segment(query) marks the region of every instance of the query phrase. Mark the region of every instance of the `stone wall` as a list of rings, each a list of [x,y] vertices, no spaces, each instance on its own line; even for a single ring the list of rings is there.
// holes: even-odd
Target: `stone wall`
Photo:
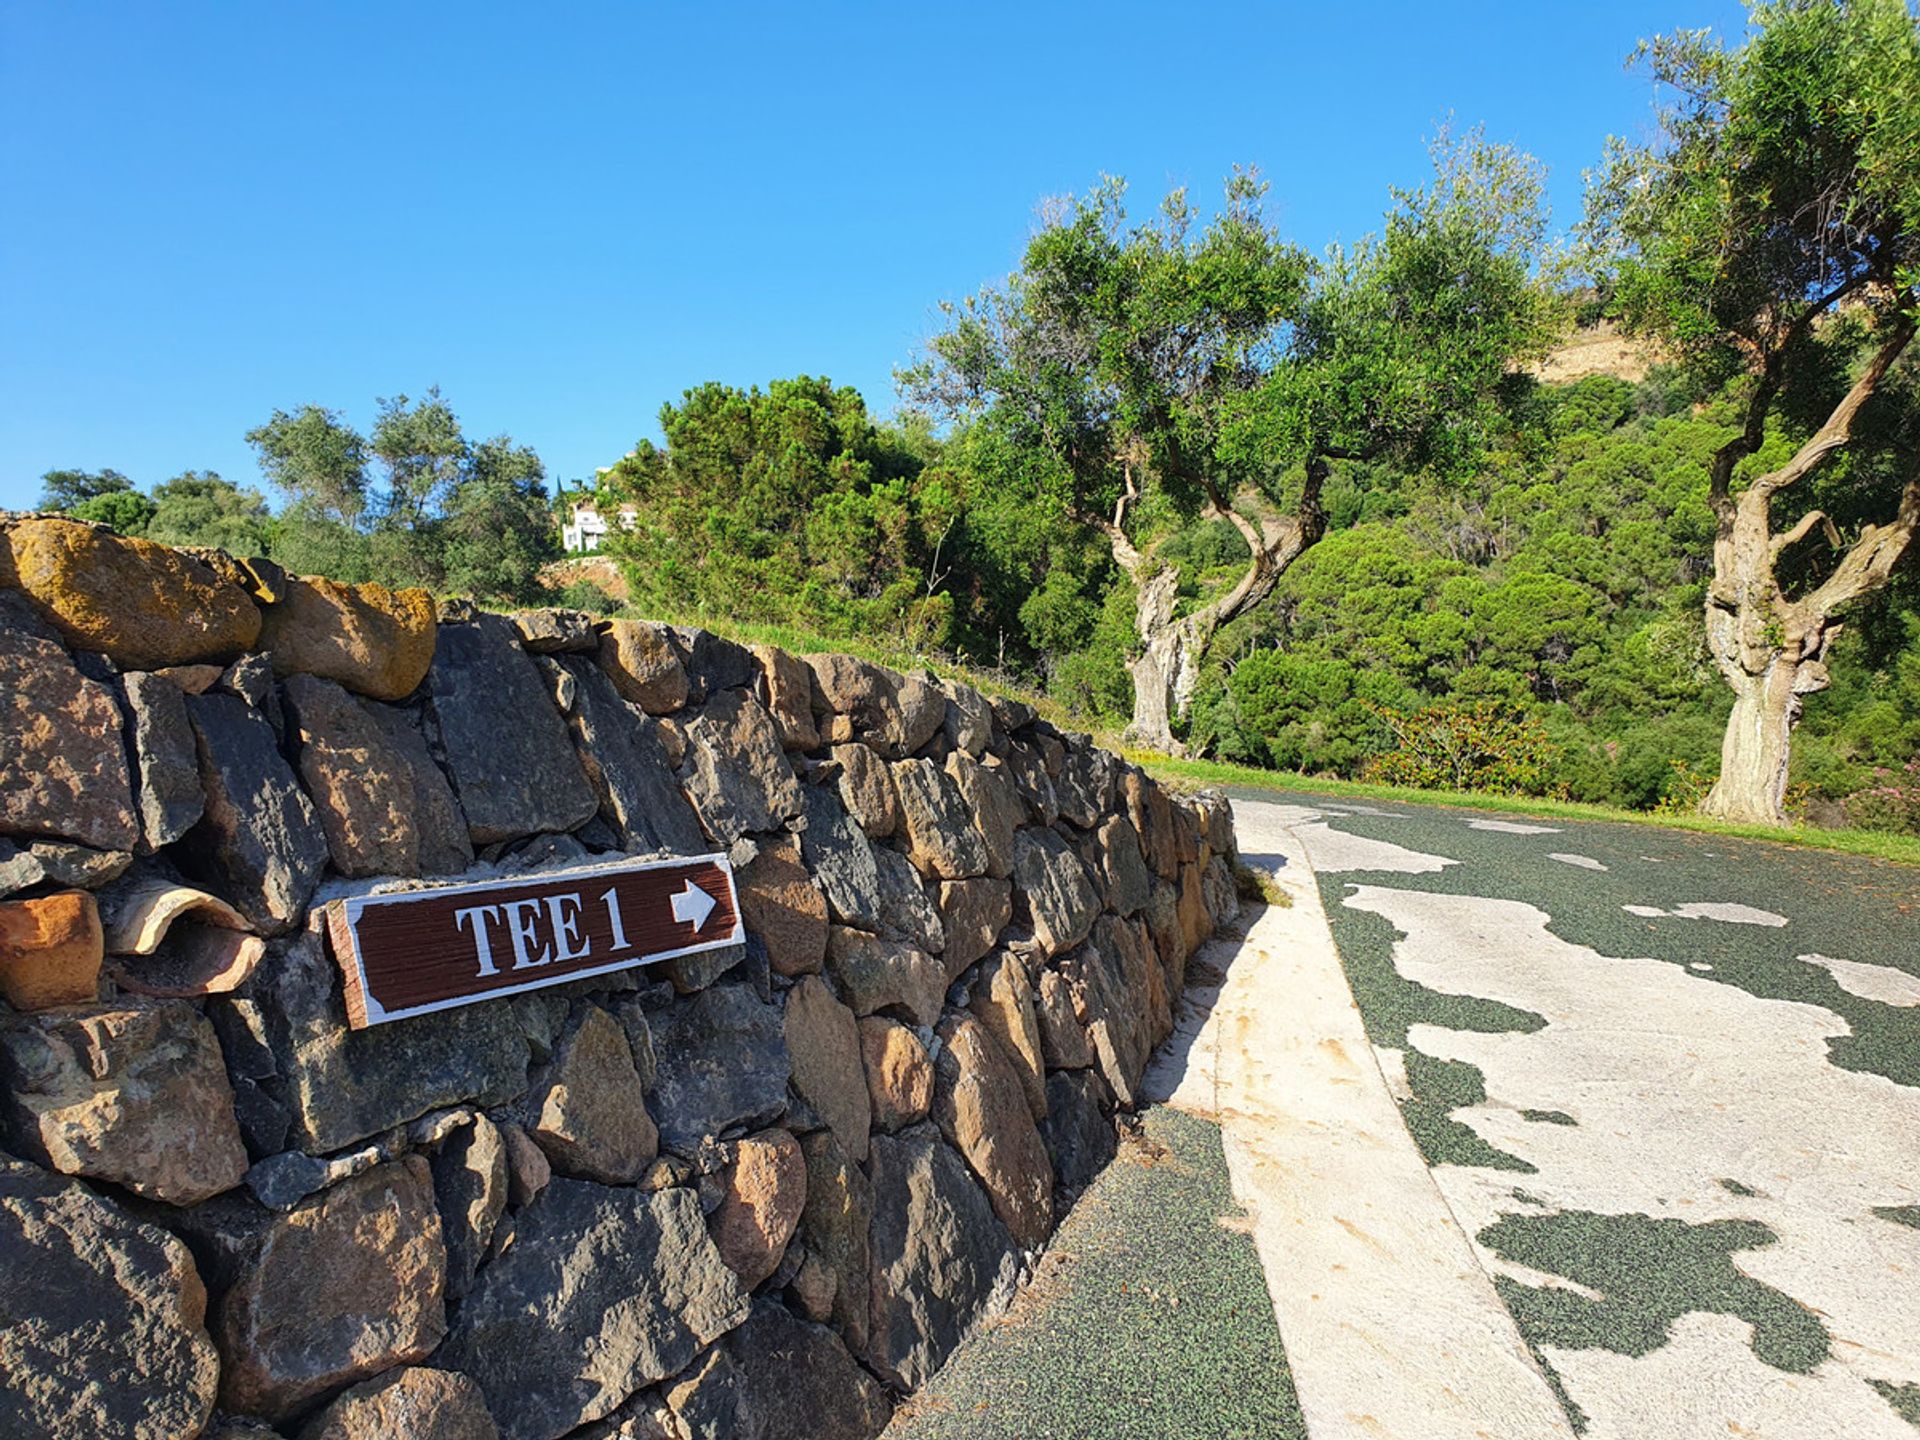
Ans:
[[[1223,802],[1185,799],[1017,703],[836,655],[797,657],[692,630],[549,611],[503,617],[413,592],[290,578],[266,563],[169,550],[61,518],[0,518],[0,1342],[0,1433],[154,1437],[867,1437],[1021,1279],[1064,1207],[1107,1159],[1198,942],[1234,912],[1231,823]],[[349,1030],[318,907],[336,895],[564,868],[615,854],[700,853],[730,851],[749,933],[745,945],[359,1031]]]

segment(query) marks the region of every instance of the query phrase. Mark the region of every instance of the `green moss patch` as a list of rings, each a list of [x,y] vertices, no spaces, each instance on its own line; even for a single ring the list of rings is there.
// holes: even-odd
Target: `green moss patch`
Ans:
[[[1499,1276],[1495,1285],[1531,1344],[1567,1349],[1603,1349],[1638,1358],[1668,1343],[1672,1321],[1689,1312],[1721,1313],[1741,1318],[1753,1327],[1752,1349],[1762,1362],[1789,1373],[1808,1374],[1830,1354],[1829,1335],[1815,1316],[1787,1295],[1738,1271],[1731,1258],[1738,1252],[1772,1244],[1778,1238],[1770,1228],[1753,1221],[1721,1221],[1698,1225],[1640,1214],[1608,1215],[1581,1210],[1542,1215],[1509,1215],[1480,1231],[1479,1242],[1510,1261],[1566,1278],[1599,1295],[1597,1300],[1568,1289],[1530,1286]]]

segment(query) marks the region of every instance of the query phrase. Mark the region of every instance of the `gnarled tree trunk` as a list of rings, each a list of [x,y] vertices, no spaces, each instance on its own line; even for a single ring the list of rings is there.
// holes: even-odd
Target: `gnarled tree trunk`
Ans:
[[[1144,579],[1136,578],[1136,632],[1144,642],[1140,653],[1128,662],[1134,693],[1133,717],[1125,734],[1133,743],[1174,755],[1183,750],[1173,733],[1172,724],[1192,690],[1190,681],[1184,699],[1179,692],[1182,674],[1188,670],[1189,639],[1186,625],[1175,621],[1173,614],[1178,573],[1165,566]]]
[[[1804,696],[1828,686],[1827,652],[1842,627],[1836,617],[1846,606],[1882,587],[1920,526],[1920,462],[1908,479],[1891,522],[1866,525],[1849,547],[1825,514],[1813,510],[1780,536],[1771,532],[1772,499],[1809,474],[1849,441],[1857,414],[1916,331],[1911,316],[1897,320],[1880,349],[1819,431],[1782,468],[1756,479],[1737,497],[1731,493],[1731,475],[1740,458],[1757,449],[1770,390],[1764,384],[1750,411],[1746,432],[1728,443],[1714,458],[1712,499],[1717,521],[1713,577],[1705,606],[1709,651],[1736,698],[1723,740],[1721,771],[1699,811],[1718,818],[1761,824],[1782,824],[1793,731],[1801,716]],[[1818,529],[1844,554],[1826,581],[1803,596],[1790,600],[1776,578],[1780,555]]]
[[[1730,611],[1709,601],[1709,640],[1717,662],[1735,697],[1723,739],[1720,774],[1700,808],[1703,814],[1747,823],[1781,824],[1790,761],[1792,733],[1803,712],[1803,696],[1827,687],[1826,651],[1840,627],[1823,616],[1780,601],[1776,587],[1774,595]]]
[[[1781,666],[1757,677],[1743,677],[1723,741],[1720,776],[1701,807],[1702,813],[1729,820],[1775,824],[1780,814],[1788,777],[1791,735],[1802,711],[1800,675],[1796,668]]]
[[[1325,521],[1317,501],[1329,467],[1323,459],[1309,463],[1301,505],[1296,515],[1257,522],[1234,510],[1209,483],[1207,514],[1230,521],[1240,532],[1250,551],[1249,568],[1230,591],[1187,615],[1176,616],[1178,572],[1141,554],[1124,533],[1125,510],[1138,493],[1131,478],[1112,521],[1103,523],[1116,561],[1136,586],[1136,631],[1141,647],[1129,664],[1134,694],[1133,717],[1124,735],[1131,743],[1172,755],[1185,753],[1173,727],[1186,718],[1211,641],[1221,627],[1266,599],[1289,566],[1323,534]]]

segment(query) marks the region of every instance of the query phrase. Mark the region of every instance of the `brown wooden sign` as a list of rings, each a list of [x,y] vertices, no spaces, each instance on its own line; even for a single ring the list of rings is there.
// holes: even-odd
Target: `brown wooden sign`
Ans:
[[[739,943],[745,938],[731,867],[725,854],[682,859],[617,862],[540,876],[339,900],[326,907],[333,954],[344,975],[349,1024],[356,1029]]]

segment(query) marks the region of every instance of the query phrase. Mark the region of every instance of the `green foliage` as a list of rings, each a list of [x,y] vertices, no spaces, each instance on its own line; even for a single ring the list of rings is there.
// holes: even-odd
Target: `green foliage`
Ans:
[[[1274,650],[1258,650],[1237,662],[1222,687],[1205,692],[1188,739],[1194,746],[1227,759],[1311,773],[1353,774],[1391,738],[1372,707],[1403,701],[1409,693],[1387,673],[1363,669],[1340,657],[1308,658]]]
[[[1222,453],[1272,497],[1286,504],[1273,482],[1284,466],[1311,468],[1325,459],[1393,457],[1404,468],[1463,473],[1483,454],[1487,433],[1516,394],[1509,372],[1540,356],[1558,333],[1565,313],[1550,284],[1555,268],[1547,251],[1542,169],[1529,157],[1473,134],[1442,137],[1434,149],[1435,178],[1425,189],[1398,192],[1380,236],[1330,250],[1315,269],[1292,321],[1282,360],[1257,385],[1231,398],[1223,424]]]
[[[432,533],[440,545],[443,585],[454,592],[522,600],[542,597],[541,569],[561,555],[545,489],[543,464],[532,450],[501,436],[464,450],[459,467],[446,483],[440,518]]]
[[[1736,1316],[1751,1328],[1751,1347],[1759,1360],[1787,1373],[1810,1374],[1831,1352],[1829,1335],[1814,1313],[1787,1295],[1748,1276],[1733,1257],[1776,1243],[1778,1235],[1760,1222],[1730,1219],[1697,1225],[1671,1218],[1565,1210],[1542,1214],[1510,1213],[1479,1231],[1478,1242],[1508,1260],[1546,1274],[1566,1277],[1573,1286],[1528,1286],[1502,1276],[1495,1284],[1530,1344],[1573,1350],[1604,1349],[1628,1356],[1646,1356],[1670,1342],[1672,1323],[1691,1312]]]
[[[644,441],[602,477],[603,504],[634,506],[636,524],[611,538],[609,551],[621,564],[639,611],[802,625],[830,635],[884,636],[908,646],[944,646],[953,623],[954,601],[944,588],[956,565],[966,478],[936,463],[939,448],[923,429],[895,432],[876,427],[856,391],[805,375],[746,391],[710,382],[660,412],[665,450]]]
[[[274,526],[266,502],[256,490],[237,487],[214,472],[188,471],[153,488],[154,513],[147,529],[148,537],[170,545],[220,548],[243,557],[267,554]]]
[[[597,616],[611,616],[620,609],[619,603],[599,584],[587,579],[576,579],[561,586],[554,597],[554,603],[560,607],[582,611]]]
[[[488,600],[525,604],[544,598],[541,567],[560,556],[558,538],[548,503],[544,467],[535,452],[503,435],[477,444],[466,438],[452,409],[436,386],[415,403],[404,395],[378,401],[378,415],[370,437],[362,437],[336,412],[312,405],[275,415],[247,435],[265,472],[289,501],[272,534],[272,557],[291,570],[356,582],[371,580],[469,594]]]
[[[1131,680],[1126,667],[1132,639],[1132,598],[1129,588],[1117,585],[1108,591],[1105,603],[1096,616],[1085,641],[1075,650],[1056,655],[1050,668],[1049,694],[1072,710],[1115,724],[1125,721],[1132,704]]]
[[[384,469],[383,518],[389,528],[414,528],[433,516],[451,508],[452,492],[466,477],[466,469],[472,457],[458,420],[435,386],[416,405],[403,395],[378,400],[378,414],[366,448]]]
[[[297,509],[316,522],[357,525],[367,505],[369,452],[366,440],[350,427],[339,413],[311,404],[290,413],[276,409],[268,422],[246,433],[245,439],[255,449],[263,474],[287,497],[290,509]]]
[[[1717,380],[1754,371],[1758,357],[1777,355],[1793,370],[1820,338],[1796,325],[1810,306],[1840,290],[1873,305],[1910,305],[1920,259],[1920,31],[1906,0],[1784,0],[1755,6],[1750,40],[1729,52],[1704,31],[1684,31],[1643,43],[1638,53],[1667,97],[1652,142],[1610,141],[1605,164],[1592,183],[1585,233],[1595,263],[1613,290],[1615,311],[1634,328],[1658,335],[1690,365]]]
[[[128,489],[111,491],[94,495],[68,507],[67,512],[76,518],[108,525],[123,535],[138,536],[144,535],[155,511],[154,501],[136,491]]]
[[[1384,784],[1529,795],[1543,795],[1555,791],[1558,754],[1539,719],[1493,701],[1470,704],[1444,704],[1406,713],[1376,705],[1374,712],[1393,734],[1393,748],[1374,758],[1367,768],[1367,779]]]
[[[346,583],[364,583],[377,579],[371,538],[357,527],[319,513],[305,504],[295,503],[283,511],[274,527],[269,556],[293,574],[325,576]]]
[[[41,478],[42,490],[38,507],[44,510],[67,511],[87,501],[101,496],[132,491],[132,483],[123,473],[110,469],[93,472],[76,469],[56,469],[44,473]]]
[[[1330,508],[1339,527],[1392,515],[1396,485],[1414,468],[1463,472],[1515,393],[1508,368],[1541,352],[1561,313],[1546,278],[1540,171],[1528,158],[1472,135],[1437,146],[1435,180],[1425,189],[1397,193],[1380,237],[1316,258],[1282,239],[1264,215],[1265,184],[1246,171],[1229,178],[1219,211],[1205,221],[1179,189],[1146,221],[1129,219],[1124,183],[1111,179],[1051,213],[1007,282],[946,309],[948,325],[902,382],[916,401],[965,422],[951,459],[974,476],[960,544],[976,578],[958,605],[957,641],[986,641],[1057,674],[1061,647],[1085,643],[1123,561],[1137,580],[1147,569],[1130,552],[1142,550],[1178,573],[1178,614],[1196,613],[1231,594],[1259,597],[1265,586],[1236,589],[1254,558],[1246,535],[1284,510],[1307,545],[1320,536]]]
[[[1625,423],[1635,413],[1637,392],[1634,385],[1611,376],[1592,375],[1573,382],[1552,392],[1548,408],[1553,435],[1605,434]]]
[[[1846,798],[1846,815],[1849,823],[1864,829],[1897,834],[1920,835],[1920,755],[1896,770],[1876,766],[1872,784]]]

